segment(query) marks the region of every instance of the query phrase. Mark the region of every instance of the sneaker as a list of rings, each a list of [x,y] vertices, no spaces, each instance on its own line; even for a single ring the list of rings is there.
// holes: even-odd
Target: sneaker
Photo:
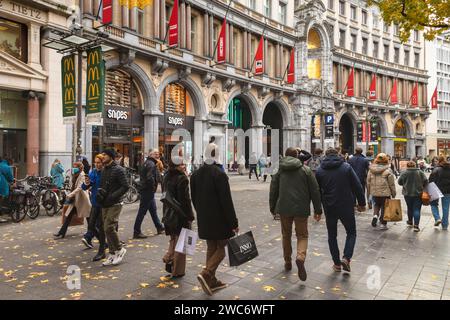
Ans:
[[[337,272],[341,272],[342,270],[342,266],[338,265],[333,265],[332,267],[333,271]]]
[[[203,290],[207,295],[212,296],[213,294],[213,293],[210,286],[211,284],[211,279],[209,275],[208,276],[205,272],[201,272],[203,273],[198,274],[197,278]]]
[[[83,237],[81,241],[82,241],[82,242],[87,248],[91,249],[95,248],[94,247],[91,240],[89,240]]]
[[[296,259],[296,264],[298,268],[298,276],[301,281],[306,281],[307,277],[307,275],[306,270],[304,265],[304,261],[300,260],[301,259]]]
[[[436,221],[434,225],[436,227],[440,226],[442,223],[442,222],[440,219]]]
[[[351,272],[350,261],[349,259],[345,258],[344,257],[341,261],[342,266],[343,270],[347,272]]]
[[[419,226],[415,225],[414,228],[414,232],[420,232],[420,230]]]
[[[377,225],[378,220],[378,216],[375,216],[374,214],[372,221],[372,227],[374,227],[374,229]]]
[[[387,224],[381,224],[379,228],[381,230],[388,230]]]
[[[113,262],[113,265],[118,265],[122,262],[123,258],[125,255],[127,251],[125,248],[123,248],[117,252]]]
[[[292,264],[289,260],[289,262],[285,262],[284,269],[285,267],[285,271],[291,271],[292,269]]]
[[[106,260],[101,264],[104,266],[109,266],[113,265],[113,261],[115,260],[116,255],[114,254],[109,254],[109,255]]]
[[[408,221],[406,222],[408,227],[411,228],[413,227],[413,225],[412,221]]]
[[[134,234],[133,237],[133,239],[146,239],[149,237],[141,233],[138,234]]]
[[[213,292],[226,288],[228,285],[220,281],[220,280],[215,279],[214,278],[213,283],[210,288],[212,292]]]
[[[93,259],[92,261],[94,262],[102,260],[106,258],[106,254],[103,252],[99,252]]]

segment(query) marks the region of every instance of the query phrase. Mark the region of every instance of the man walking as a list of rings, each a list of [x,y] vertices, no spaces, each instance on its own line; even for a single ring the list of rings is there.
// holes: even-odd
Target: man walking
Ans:
[[[134,226],[134,232],[133,239],[144,239],[148,237],[142,233],[141,229],[142,223],[147,211],[149,211],[158,234],[162,234],[165,230],[157,214],[157,208],[155,199],[155,195],[158,185],[161,180],[161,176],[157,166],[156,152],[153,150],[149,152],[149,156],[144,163],[140,175],[140,203]]]
[[[304,265],[306,257],[308,242],[308,218],[310,214],[310,204],[312,200],[316,221],[320,221],[322,210],[320,200],[320,194],[317,182],[311,169],[303,165],[302,161],[298,157],[298,151],[294,148],[287,148],[285,156],[280,162],[278,172],[273,176],[270,187],[270,210],[272,214],[280,214],[283,243],[282,241],[285,265],[285,270],[289,272],[292,268],[292,245],[291,241],[292,233],[292,225],[295,224],[295,229],[297,240],[297,246],[296,263],[300,280],[306,281],[307,277],[306,269]]]
[[[197,213],[197,219],[199,238],[207,241],[207,245],[206,266],[203,270],[197,277],[205,293],[211,296],[214,291],[227,287],[226,285],[217,279],[215,274],[218,267],[225,257],[225,247],[229,238],[233,237],[239,230],[238,223],[231,195],[228,177],[221,169],[220,164],[217,164],[215,160],[217,149],[213,149],[207,156],[208,158],[202,166],[192,174],[190,183],[191,189],[191,196],[194,207]]]
[[[370,164],[369,160],[362,154],[363,150],[359,147],[358,146],[355,150],[355,154],[347,161],[355,172],[362,186],[364,192],[365,192],[366,186],[366,182],[369,168]]]
[[[115,157],[115,150],[109,149],[102,152],[104,167],[100,182],[100,187],[97,193],[96,203],[102,208],[102,214],[104,229],[109,249],[109,255],[102,266],[119,265],[126,253],[126,249],[122,247],[117,233],[119,218],[122,208],[122,201],[124,196],[128,190],[129,186],[125,171],[125,170],[114,161]]]
[[[355,197],[359,203],[358,210],[361,212],[365,210],[366,201],[362,186],[356,174],[350,165],[343,160],[335,149],[331,148],[326,151],[326,156],[316,174],[316,178],[320,188],[322,202],[326,218],[326,223],[328,231],[328,239],[329,247],[334,263],[333,269],[337,272],[345,271],[350,272],[351,270],[350,265],[356,241],[356,224],[354,211]],[[344,226],[347,234],[343,258],[341,261],[337,238],[337,223],[339,219]]]

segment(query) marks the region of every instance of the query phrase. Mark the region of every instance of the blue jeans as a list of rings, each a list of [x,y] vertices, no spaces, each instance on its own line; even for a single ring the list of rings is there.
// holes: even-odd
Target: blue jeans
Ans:
[[[450,203],[450,194],[445,194],[443,198],[441,198],[442,210],[442,227],[445,229],[449,228],[448,227],[448,222]],[[432,211],[435,221],[440,220],[441,220],[439,210],[439,200],[438,200],[431,202],[431,207]]]
[[[328,233],[328,239],[329,249],[332,256],[333,261],[335,265],[341,265],[340,253],[338,245],[337,236],[337,225],[339,219],[343,225],[347,233],[343,257],[349,260],[352,258],[356,241],[356,224],[354,212],[350,212],[345,214],[336,214],[329,212],[325,211],[326,218],[326,222]]]
[[[157,210],[155,198],[155,194],[150,191],[144,191],[139,195],[141,196],[140,201],[139,209],[137,215],[134,227],[134,234],[136,235],[141,233],[141,226],[147,211],[149,211],[154,224],[158,231],[164,228],[161,223],[157,214]]]
[[[422,201],[420,196],[404,196],[407,206],[408,221],[412,221],[415,226],[419,226],[421,213]]]

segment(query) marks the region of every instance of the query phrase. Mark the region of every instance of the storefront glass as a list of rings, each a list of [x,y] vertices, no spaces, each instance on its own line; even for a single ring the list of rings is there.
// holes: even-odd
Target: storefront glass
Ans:
[[[396,123],[394,129],[394,134],[397,138],[394,138],[394,156],[399,158],[404,159],[406,158],[407,150],[407,130],[406,125],[404,121],[400,119]]]
[[[27,54],[27,28],[25,25],[11,21],[6,19],[0,18],[0,51],[5,52],[18,59],[26,62]]]

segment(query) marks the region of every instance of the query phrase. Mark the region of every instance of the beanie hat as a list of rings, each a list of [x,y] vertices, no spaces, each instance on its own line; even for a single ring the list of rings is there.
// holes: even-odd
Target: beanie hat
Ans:
[[[101,153],[103,153],[109,156],[113,159],[115,159],[116,153],[113,149],[106,149]]]

